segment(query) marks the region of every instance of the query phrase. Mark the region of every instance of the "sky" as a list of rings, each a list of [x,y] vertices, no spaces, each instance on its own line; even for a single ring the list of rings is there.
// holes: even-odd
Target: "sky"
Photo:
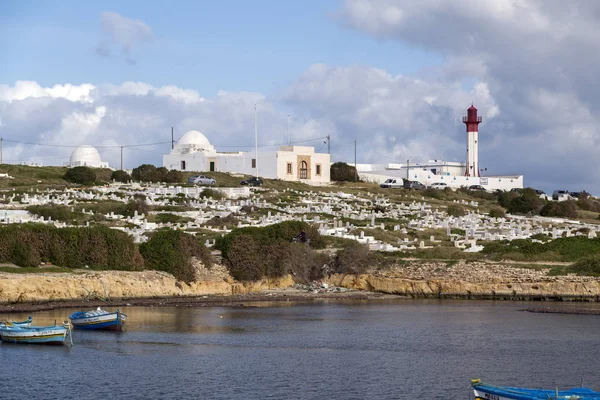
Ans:
[[[525,185],[546,190],[562,189],[600,193],[598,112],[600,107],[600,84],[595,75],[600,55],[600,2],[543,0],[463,0],[459,4],[451,0],[308,0],[297,2],[256,0],[188,1],[167,2],[117,1],[89,2],[63,1],[49,2],[0,0],[0,128],[4,163],[34,162],[55,166],[67,162],[73,145],[88,144],[97,146],[104,159],[119,169],[121,146],[137,145],[124,148],[124,168],[132,168],[143,163],[162,164],[162,154],[169,152],[172,126],[176,139],[192,128],[203,132],[219,151],[248,150],[254,145],[254,104],[257,108],[259,147],[273,148],[288,141],[288,117],[291,140],[326,152],[325,136],[331,136],[332,161],[354,162],[354,140],[359,164],[433,160],[464,161],[466,157],[466,131],[461,118],[472,103],[484,119],[480,127],[480,165],[489,175],[524,174]]]

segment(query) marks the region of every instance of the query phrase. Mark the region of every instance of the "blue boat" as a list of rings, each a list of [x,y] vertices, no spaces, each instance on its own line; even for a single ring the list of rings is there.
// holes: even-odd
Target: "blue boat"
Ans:
[[[127,316],[118,310],[115,312],[109,312],[98,307],[96,310],[88,311],[79,311],[74,313],[69,317],[75,329],[94,330],[122,330],[124,326]]]
[[[28,327],[31,326],[32,320],[32,316],[29,316],[27,320],[23,321],[0,321],[0,326],[4,326],[8,324],[24,327]]]
[[[471,383],[475,396],[475,400],[600,400],[600,393],[588,388],[575,388],[567,390],[556,390],[533,389],[514,387],[495,386],[483,383],[480,379],[473,379]]]
[[[67,338],[69,339],[69,343],[72,344],[70,332],[70,326],[67,320],[64,325],[42,326],[29,326],[29,327],[17,325],[11,323],[7,323],[0,326],[0,338],[3,342],[16,343],[41,344],[64,344]]]

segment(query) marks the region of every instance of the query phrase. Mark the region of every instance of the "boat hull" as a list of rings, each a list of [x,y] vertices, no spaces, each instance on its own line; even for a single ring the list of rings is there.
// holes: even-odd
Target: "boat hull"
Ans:
[[[126,315],[120,312],[113,313],[109,313],[101,315],[87,316],[76,316],[75,314],[71,315],[70,319],[74,329],[85,330],[122,330],[126,320]]]
[[[600,393],[594,391],[586,388],[576,388],[562,391],[558,390],[530,389],[526,388],[495,386],[484,384],[477,380],[473,380],[472,385],[476,400],[567,400],[600,400]]]
[[[31,328],[10,327],[0,327],[0,338],[3,342],[14,343],[39,344],[64,344],[69,329],[63,326]]]

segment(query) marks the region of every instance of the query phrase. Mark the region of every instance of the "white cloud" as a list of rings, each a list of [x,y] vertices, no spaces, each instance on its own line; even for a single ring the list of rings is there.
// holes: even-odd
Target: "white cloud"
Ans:
[[[481,108],[479,100],[474,100],[490,123],[481,127],[480,151],[496,172],[524,172],[527,184],[562,186],[574,190],[600,190],[600,173],[595,166],[595,156],[598,152],[600,97],[600,82],[596,78],[596,67],[600,62],[600,3],[591,1],[503,0],[490,1],[466,0],[459,4],[451,0],[346,0],[337,12],[338,20],[350,27],[376,37],[391,39],[443,56],[446,63],[434,71],[426,71],[428,81],[449,84],[453,82],[473,82],[473,92],[489,102]],[[432,105],[436,105],[439,97],[430,95]],[[452,101],[465,98],[459,91]],[[408,98],[415,98],[416,94],[408,93]]]
[[[125,17],[115,12],[103,12],[100,19],[104,38],[97,48],[97,54],[101,56],[110,56],[113,51],[112,47],[118,47],[121,54],[125,57],[127,62],[131,64],[137,63],[133,57],[133,51],[134,47],[147,43],[151,43],[154,39],[154,35],[151,28],[141,20],[136,20]]]
[[[51,88],[45,88],[34,82],[17,82],[14,86],[0,85],[0,137],[4,138],[4,160],[11,162],[37,162],[48,165],[60,165],[68,160],[72,148],[51,147],[24,145],[15,142],[23,142],[73,146],[88,144],[98,146],[103,157],[114,167],[119,167],[121,145],[167,142],[162,145],[125,149],[125,167],[130,168],[145,162],[161,165],[162,155],[170,150],[171,126],[175,129],[176,139],[189,130],[196,129],[202,131],[220,151],[248,150],[254,147],[254,103],[258,104],[259,146],[274,146],[287,143],[287,113],[281,111],[262,94],[249,92],[220,92],[212,98],[203,98],[197,91],[171,86],[157,87],[141,82],[127,82],[120,85],[58,85]],[[301,140],[327,135],[333,128],[330,124],[313,119],[297,117],[292,122],[292,140]],[[58,87],[69,87],[71,90],[53,90]],[[316,141],[311,144],[322,145],[321,141]]]

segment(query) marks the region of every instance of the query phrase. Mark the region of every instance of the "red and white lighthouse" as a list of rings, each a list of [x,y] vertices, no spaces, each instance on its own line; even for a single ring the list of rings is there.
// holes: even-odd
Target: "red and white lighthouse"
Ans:
[[[466,126],[467,136],[467,164],[465,174],[467,176],[479,177],[478,146],[478,126],[482,121],[482,117],[477,117],[477,109],[472,105],[468,108],[467,116],[463,118],[463,122]]]

